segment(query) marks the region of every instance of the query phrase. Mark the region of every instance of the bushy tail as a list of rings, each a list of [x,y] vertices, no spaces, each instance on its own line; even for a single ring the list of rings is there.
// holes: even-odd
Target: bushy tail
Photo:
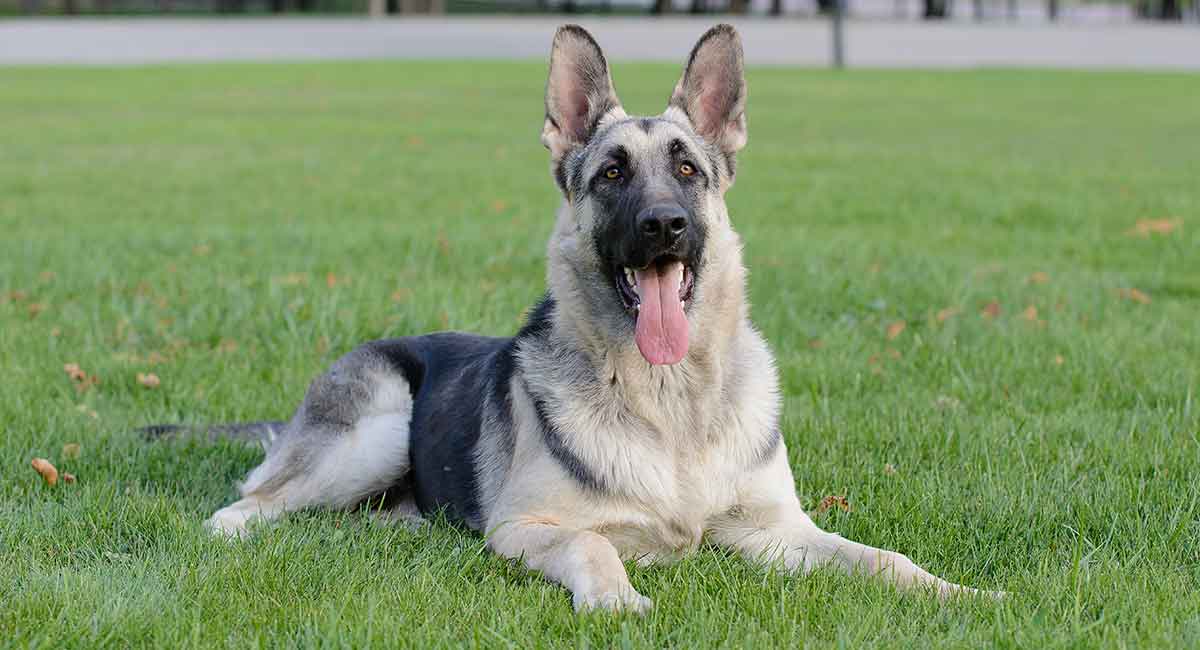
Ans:
[[[269,447],[287,424],[281,421],[261,421],[259,422],[237,423],[214,425],[183,425],[163,424],[144,427],[138,430],[148,439],[155,440],[195,436],[203,436],[212,442],[221,439],[228,439],[260,444],[265,448]]]

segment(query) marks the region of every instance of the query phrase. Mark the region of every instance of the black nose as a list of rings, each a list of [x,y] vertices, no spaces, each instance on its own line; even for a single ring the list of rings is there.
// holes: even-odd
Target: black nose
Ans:
[[[639,213],[637,220],[637,228],[643,240],[644,244],[661,246],[665,249],[674,245],[687,230],[689,223],[689,217],[687,211],[677,204],[661,204],[647,207]]]

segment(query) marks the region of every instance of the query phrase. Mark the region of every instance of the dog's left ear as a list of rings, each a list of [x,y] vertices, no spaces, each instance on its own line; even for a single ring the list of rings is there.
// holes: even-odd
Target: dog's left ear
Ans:
[[[675,88],[669,104],[684,112],[701,138],[728,154],[741,149],[747,142],[747,130],[745,114],[746,90],[743,67],[743,51],[739,35],[731,25],[721,24],[712,28],[700,38],[692,51],[682,77]]]
[[[602,117],[615,110],[622,111],[612,83],[607,63],[599,46],[588,32],[577,25],[564,25],[557,30],[553,41],[545,100],[546,118],[541,139],[556,161],[573,148],[584,144],[592,137]]]

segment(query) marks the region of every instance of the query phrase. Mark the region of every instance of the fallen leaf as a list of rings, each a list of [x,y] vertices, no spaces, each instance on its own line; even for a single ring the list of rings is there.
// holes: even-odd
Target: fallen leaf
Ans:
[[[155,373],[142,373],[140,372],[136,374],[136,379],[138,383],[147,388],[152,389],[159,387],[161,383],[160,379]]]
[[[416,135],[413,135],[406,138],[406,145],[413,147],[420,147],[425,144],[425,140],[421,137]]]
[[[1142,219],[1137,221],[1134,228],[1126,232],[1127,235],[1144,237],[1148,237],[1152,234],[1169,234],[1173,232],[1182,225],[1182,219]]]
[[[76,476],[70,473],[64,472],[62,476],[64,483],[76,483]]]
[[[817,514],[823,513],[836,506],[838,509],[848,512],[852,509],[845,496],[835,495],[827,495],[821,500],[816,509]]]
[[[29,304],[27,308],[29,316],[32,318],[36,317],[46,310],[46,304],[39,302],[34,302]]]
[[[1040,271],[1031,274],[1027,279],[1027,284],[1044,284],[1049,281],[1049,277],[1047,273]]]
[[[889,476],[893,476],[897,474],[897,470],[894,465],[890,463],[886,463],[883,470],[885,474]]]
[[[889,324],[886,331],[886,338],[889,340],[893,340],[899,336],[906,328],[906,322],[902,320]]]
[[[986,318],[994,319],[1000,316],[1001,312],[1001,305],[996,301],[990,301],[982,310],[980,315]]]
[[[1035,305],[1029,305],[1022,313],[1022,318],[1030,322],[1037,322],[1038,318],[1038,311]]]
[[[72,381],[78,393],[82,393],[87,391],[93,386],[97,385],[101,382],[98,377],[94,375],[88,375],[78,364],[72,363],[64,364],[64,370]]]
[[[20,302],[26,299],[28,295],[24,290],[13,290],[6,293],[4,297],[4,302]]]
[[[398,303],[407,301],[412,296],[412,290],[405,288],[401,288],[394,291],[391,295],[391,300]]]
[[[1121,288],[1117,290],[1118,297],[1142,304],[1151,304],[1151,298],[1146,294],[1135,288]]]
[[[955,409],[960,406],[960,401],[952,396],[939,395],[934,401],[934,405],[935,409],[942,411]]]
[[[64,365],[63,369],[72,381],[81,381],[87,378],[86,371],[85,373],[77,363],[68,363]]]
[[[938,311],[936,315],[936,320],[941,323],[961,313],[961,310],[956,307],[947,307]]]
[[[1060,366],[1064,364],[1066,359],[1061,355],[1055,355],[1054,359],[1054,363],[1056,366]]]
[[[298,273],[291,273],[273,278],[274,283],[284,286],[293,286],[306,285],[308,282],[308,275],[305,273],[296,272]]]
[[[68,443],[63,445],[62,450],[62,456],[66,459],[75,459],[79,457],[81,448],[79,443]]]
[[[812,350],[818,350],[824,348],[825,344],[823,340],[814,338],[808,341],[808,348]]]
[[[231,339],[221,339],[216,348],[217,353],[227,354],[235,352],[238,348],[238,343]]]
[[[44,271],[39,274],[39,280],[43,283],[48,283],[54,280],[57,276],[56,272],[52,271]]]
[[[490,209],[496,213],[500,213],[507,209],[508,205],[507,202],[502,199],[493,199],[490,204]]]
[[[48,486],[53,486],[57,483],[58,477],[58,471],[51,462],[43,458],[34,458],[31,462],[32,466],[42,477]]]
[[[51,337],[57,337],[61,336],[61,328],[57,327],[53,327],[49,333]]]

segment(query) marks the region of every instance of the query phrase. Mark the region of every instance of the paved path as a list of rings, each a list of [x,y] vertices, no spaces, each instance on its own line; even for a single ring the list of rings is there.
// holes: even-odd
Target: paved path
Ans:
[[[554,17],[383,19],[337,18],[180,19],[176,18],[118,19],[23,19],[0,21],[0,64],[32,63],[127,64],[187,61],[357,59],[394,58],[543,59],[552,33],[562,19]],[[943,24],[872,22],[848,23],[847,48],[850,65],[881,67],[1051,66],[1055,67],[1170,68],[1200,70],[1200,26],[1123,25]],[[594,32],[612,59],[679,61],[713,18],[584,18],[579,21]],[[823,65],[829,62],[830,28],[824,20],[734,20],[743,34],[749,63]]]

